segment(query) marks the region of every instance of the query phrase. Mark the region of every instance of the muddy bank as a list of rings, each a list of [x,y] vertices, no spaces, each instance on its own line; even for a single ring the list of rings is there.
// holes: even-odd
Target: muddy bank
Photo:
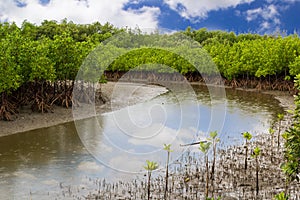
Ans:
[[[102,85],[102,90],[103,94],[107,97],[108,101],[106,104],[99,105],[101,104],[96,105],[97,114],[107,112],[131,105],[149,100],[168,91],[165,88],[153,85],[140,84],[136,83],[125,83],[109,82]],[[14,121],[0,121],[0,137],[21,132],[42,128],[48,127],[73,121],[72,108],[67,109],[59,106],[54,106],[54,113],[40,113],[32,112],[30,108],[26,107],[21,109],[19,113]],[[116,94],[117,91],[122,91],[122,95],[127,94],[126,98],[123,96]],[[113,99],[113,101],[109,100]]]
[[[149,85],[142,83],[109,82],[102,85],[102,90],[103,94],[107,97],[108,101],[106,104],[96,105],[96,110],[98,114],[115,110],[138,103],[140,103],[151,99],[167,91],[165,88],[154,85]],[[68,122],[73,121],[72,108],[67,109],[59,106],[54,106],[54,113],[40,113],[32,112],[30,108],[22,108],[14,121],[0,121],[0,125],[1,129],[0,133],[0,137],[21,132],[52,126]],[[252,92],[260,92],[273,95],[277,99],[279,100],[282,107],[286,110],[290,110],[294,108],[293,96],[288,93],[290,92],[276,91],[269,91],[267,90],[263,91],[259,91],[255,89],[249,89],[237,88],[237,90],[242,90]],[[203,85],[198,82],[194,82],[190,85]],[[230,88],[227,85],[226,88]],[[109,100],[114,99],[111,101]]]
[[[120,79],[131,82],[131,81],[146,82],[144,81],[157,82],[175,82],[182,81],[186,80],[191,83],[211,84],[218,85],[224,85],[228,87],[235,88],[249,88],[259,90],[271,90],[288,91],[295,94],[294,84],[292,80],[285,80],[285,76],[277,76],[259,77],[261,78],[253,77],[245,77],[245,76],[228,80],[224,78],[217,75],[211,75],[201,74],[198,72],[190,72],[184,75],[176,72],[174,73],[164,73],[152,71],[105,71],[105,75],[108,81],[117,81]]]

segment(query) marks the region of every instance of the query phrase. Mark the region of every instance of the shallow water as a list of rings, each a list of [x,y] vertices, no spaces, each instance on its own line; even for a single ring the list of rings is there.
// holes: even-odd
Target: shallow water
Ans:
[[[175,95],[170,92],[155,98],[147,102],[128,107],[93,118],[74,123],[70,123],[9,136],[0,138],[0,199],[73,199],[72,195],[63,193],[69,187],[77,188],[84,195],[96,187],[89,178],[104,178],[109,181],[126,180],[134,178],[143,179],[143,166],[146,160],[152,160],[158,162],[161,166],[165,166],[166,152],[162,149],[164,144],[172,144],[173,151],[171,161],[175,161],[186,149],[180,145],[202,140],[206,140],[207,132],[217,130],[221,139],[220,147],[239,144],[243,142],[241,132],[248,131],[254,135],[266,133],[276,114],[283,111],[278,102],[271,96],[258,93],[232,90],[226,90],[226,98],[212,98],[205,87],[195,85],[196,98],[192,98],[190,94],[183,91]],[[197,152],[197,147],[193,147],[189,150]]]

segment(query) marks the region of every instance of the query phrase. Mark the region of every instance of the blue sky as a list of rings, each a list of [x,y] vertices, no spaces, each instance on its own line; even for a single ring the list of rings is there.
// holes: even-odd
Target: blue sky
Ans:
[[[220,30],[233,31],[237,33],[243,33],[248,32],[264,34],[273,33],[277,31],[287,31],[289,34],[300,31],[300,0],[139,0],[42,0],[0,0],[0,21],[13,21],[20,25],[25,20],[39,25],[44,19],[60,21],[65,18],[76,23],[92,23],[96,21],[103,23],[109,22],[118,27],[127,27],[154,28],[162,28],[172,30],[183,30],[189,26],[195,29],[206,27],[210,30]]]

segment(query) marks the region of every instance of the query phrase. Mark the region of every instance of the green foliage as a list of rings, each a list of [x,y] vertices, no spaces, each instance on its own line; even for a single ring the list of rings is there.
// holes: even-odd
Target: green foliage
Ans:
[[[283,120],[284,116],[284,114],[280,113],[278,115],[277,113],[277,118],[279,121]]]
[[[19,45],[18,42],[21,40],[18,32],[16,31],[17,32],[12,32],[11,35],[6,38],[2,39],[0,42],[0,94],[3,92],[9,93],[19,88],[22,83],[22,76],[20,72],[21,70],[20,61],[19,63],[18,53],[20,53],[18,49]]]
[[[300,92],[295,96],[295,103],[296,107],[294,111],[293,118],[293,123],[291,127],[283,134],[283,138],[285,139],[285,155],[286,161],[282,166],[282,168],[285,173],[290,181],[295,180],[300,181],[299,179],[300,169],[300,120]],[[296,88],[300,91],[300,78],[300,74],[296,76],[295,84]]]
[[[162,148],[168,152],[173,152],[173,150],[171,150],[171,144],[166,145],[168,144],[164,144],[164,148]]]
[[[257,157],[260,155],[261,151],[262,150],[258,147],[255,147],[253,151],[252,157],[256,158]]]
[[[140,48],[131,51],[123,55],[117,59],[112,63],[110,67],[112,71],[128,71],[133,68],[136,70],[151,71],[159,72],[172,73],[176,71],[183,73],[190,71],[189,69],[193,68],[192,65],[178,55],[163,49],[153,48]],[[158,65],[144,65],[147,64],[155,64],[158,63],[171,67],[175,70],[170,70],[170,68],[162,68]]]
[[[210,137],[212,140],[216,139],[217,135],[218,135],[217,131],[214,131],[210,132]]]
[[[31,61],[30,68],[29,81],[42,80],[50,81],[54,81],[56,77],[56,72],[54,66],[54,64],[48,56],[49,50],[49,41],[47,40],[42,40],[44,41],[39,41],[35,42],[35,51],[31,54],[33,54]]]
[[[118,30],[109,24],[102,25],[98,23],[87,25],[79,25],[64,20],[60,23],[45,20],[40,27],[26,21],[23,22],[21,28],[17,27],[15,23],[6,23],[0,24],[0,32],[1,58],[0,69],[1,73],[0,78],[0,92],[11,92],[18,89],[22,85],[28,82],[40,80],[52,81],[56,80],[59,81],[67,79],[73,81],[83,60],[95,45],[92,43],[99,43],[100,36],[95,39],[97,35],[106,35],[101,39],[108,38],[107,33],[111,33],[110,36]]]
[[[216,64],[221,74],[228,79],[233,79],[242,76],[257,77],[283,74],[287,77],[293,76],[299,73],[300,53],[300,41],[298,35],[293,35],[286,37],[276,36],[261,36],[253,34],[244,34],[236,35],[232,32],[216,31],[209,31],[204,28],[197,30],[187,29],[183,33],[200,43],[204,48],[191,48],[182,41],[178,43],[174,40],[170,40],[171,36],[154,33],[150,35],[143,34],[140,29],[118,29],[108,23],[103,25],[98,22],[91,24],[76,24],[65,19],[60,22],[45,20],[40,26],[24,21],[19,29],[15,23],[3,23],[0,27],[0,38],[5,39],[1,43],[9,42],[12,46],[2,50],[11,56],[3,65],[14,65],[13,70],[4,70],[9,73],[14,71],[12,82],[17,82],[4,87],[11,88],[16,88],[20,85],[35,78],[49,80],[74,80],[82,61],[91,49],[108,38],[117,33],[126,31],[129,35],[119,39],[117,44],[112,44],[111,52],[120,52],[119,56],[125,52],[124,47],[136,48],[121,56],[112,63],[106,63],[110,71],[127,71],[133,68],[151,71],[171,73],[177,71],[182,74],[192,73],[198,70],[203,74],[212,74],[216,72],[212,59]],[[107,59],[100,56],[96,65],[102,65]],[[171,68],[163,68],[157,65],[143,65],[151,63],[160,63]],[[98,74],[99,69],[94,69],[83,73],[92,74]],[[166,48],[162,50],[154,47],[158,44],[164,44]],[[145,44],[153,43],[153,48],[141,48]],[[171,35],[180,38],[179,34],[175,33]],[[184,52],[188,58],[181,58]],[[5,83],[1,85],[9,85]]]
[[[277,193],[274,197],[274,200],[288,200],[289,198],[290,197],[283,192],[282,192],[278,194]]]
[[[54,36],[54,39],[50,47],[50,57],[54,64],[56,65],[54,65],[56,72],[58,81],[59,80],[74,80],[80,65],[79,59],[80,57],[76,42],[73,39],[68,33],[65,32],[61,34],[63,35],[58,35]]]
[[[148,171],[153,171],[157,169],[158,168],[158,164],[157,163],[152,161],[146,160],[146,164],[148,165],[144,166],[144,170],[145,169]]]
[[[200,144],[199,149],[199,150],[205,154],[207,154],[209,149],[210,149],[211,143],[212,142],[206,142],[202,141],[198,144]]]
[[[99,74],[103,74],[104,69],[115,72],[124,72],[134,69],[162,73],[171,73],[178,72],[184,75],[192,74],[198,71],[203,75],[214,75],[220,72],[222,76],[229,80],[242,77],[253,78],[276,76],[286,77],[291,80],[300,72],[300,40],[297,34],[284,37],[279,36],[262,36],[255,34],[244,34],[236,35],[232,32],[216,31],[209,31],[204,28],[197,30],[189,28],[181,33],[166,34],[162,35],[157,33],[145,34],[139,29],[119,29],[108,23],[104,24],[97,22],[90,24],[76,24],[65,19],[59,22],[45,20],[39,26],[24,20],[20,28],[14,23],[0,23],[0,96],[3,92],[10,94],[29,83],[34,82],[53,82],[74,81],[78,73],[83,80],[95,83],[100,82],[105,82],[105,77],[99,77]],[[118,40],[106,40],[115,35]],[[94,52],[89,52],[97,46]],[[80,66],[84,66],[79,73]]]
[[[248,132],[244,132],[243,135],[244,138],[248,141],[252,139],[252,134]]]
[[[234,37],[236,39],[228,40],[221,39],[213,35],[210,41],[214,40],[214,42],[207,43],[203,46],[209,52],[220,71],[220,72],[225,78],[230,80],[241,76],[254,77],[264,77],[274,75],[279,75],[284,74],[285,76],[289,75],[288,73],[293,76],[299,74],[300,58],[299,58],[300,51],[299,47],[300,41],[297,35],[285,37],[263,37],[256,35],[249,34],[245,35],[242,34]],[[196,36],[194,36],[195,40]]]
[[[248,166],[247,168],[248,164],[247,160],[248,156],[248,144],[249,142],[252,138],[252,134],[251,134],[248,132],[244,132],[243,135],[244,139],[245,137],[246,142],[245,157],[245,170],[247,170]]]
[[[5,38],[9,36],[14,32],[19,31],[23,41],[24,46],[16,45],[17,49],[28,47],[31,45],[29,41],[42,40],[47,37],[53,43],[49,48],[51,49],[49,57],[56,71],[56,78],[61,79],[63,77],[73,78],[86,52],[115,34],[122,32],[128,32],[129,37],[120,38],[113,45],[118,48],[137,48],[113,62],[109,69],[113,71],[127,71],[142,64],[153,63],[160,63],[166,65],[183,74],[192,73],[198,69],[201,73],[210,75],[215,72],[213,60],[224,77],[230,80],[241,76],[254,77],[263,77],[283,74],[287,77],[299,74],[300,52],[300,41],[298,35],[293,35],[285,37],[277,36],[262,36],[255,34],[244,34],[236,35],[232,32],[216,31],[208,31],[205,27],[195,31],[188,27],[183,33],[201,44],[209,54],[199,48],[195,51],[187,45],[177,43],[173,40],[170,41],[170,35],[160,35],[156,33],[149,35],[143,34],[140,29],[118,29],[108,23],[103,25],[98,22],[91,24],[76,24],[65,19],[60,22],[45,20],[40,26],[24,21],[20,29],[14,23],[10,24],[6,22],[0,25],[0,38]],[[165,47],[173,48],[172,53],[154,48],[158,44],[165,44]],[[177,57],[184,51],[192,63],[187,62],[185,59]],[[153,48],[140,48],[149,43],[153,44]],[[171,73],[173,72],[169,67],[166,72]],[[30,54],[21,58],[30,58]],[[149,67],[148,70],[160,70]],[[40,61],[46,63],[45,58]],[[24,75],[29,79],[29,74]],[[69,70],[63,70],[66,66]],[[176,36],[177,33],[171,34]]]
[[[275,131],[273,128],[269,128],[269,133],[272,135],[274,135]]]
[[[158,168],[158,164],[157,163],[152,161],[146,160],[146,164],[148,165],[144,166],[143,165],[144,169],[146,169],[148,172],[148,193],[147,191],[148,195],[148,200],[150,200],[150,196],[151,184],[151,177],[152,171],[156,170]]]
[[[289,67],[290,67],[290,71],[289,71],[291,75],[295,75],[300,74],[300,56],[296,57],[296,58],[293,63],[291,63]]]

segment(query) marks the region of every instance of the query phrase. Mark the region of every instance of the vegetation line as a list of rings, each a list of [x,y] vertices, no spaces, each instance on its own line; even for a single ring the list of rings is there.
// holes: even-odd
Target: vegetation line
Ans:
[[[152,72],[157,72],[167,80],[180,80],[178,73],[183,75],[190,81],[204,81],[213,78],[216,71],[211,67],[212,61],[216,64],[220,73],[227,84],[234,87],[245,86],[260,89],[267,85],[267,89],[292,90],[291,81],[300,71],[300,41],[298,35],[283,36],[279,35],[236,34],[222,31],[209,31],[205,29],[193,30],[189,28],[184,31],[180,32],[190,37],[204,48],[196,52],[189,52],[187,48],[182,48],[182,44],[173,50],[179,54],[160,49],[154,47],[161,42],[168,44],[169,36],[156,33],[150,35],[144,34],[139,30],[117,28],[108,23],[102,25],[98,22],[91,24],[75,24],[71,21],[64,20],[60,22],[46,20],[40,26],[24,21],[21,27],[17,27],[15,23],[9,23],[5,22],[0,24],[0,120],[12,120],[22,106],[30,106],[33,111],[42,112],[53,112],[53,104],[68,107],[79,102],[72,102],[72,93],[79,68],[89,53],[97,46],[110,37],[119,33],[127,33],[121,44],[110,45],[111,51],[120,53],[121,56],[114,60],[106,70],[105,75],[99,78],[95,72],[90,70],[82,72],[88,76],[94,74],[96,78],[89,82],[90,91],[93,92],[95,83],[103,80],[107,77],[117,79],[125,72],[134,69],[133,77],[141,76],[152,77],[156,75]],[[179,56],[181,51],[186,51],[195,63],[199,63],[200,70]],[[147,64],[158,64],[169,66],[169,68],[162,68],[158,65],[138,68]],[[146,44],[153,43],[153,48],[139,48]],[[99,63],[104,61],[100,54],[95,56]],[[122,55],[126,50],[124,46],[133,49]],[[89,101],[83,97],[80,99]],[[139,73],[142,69],[143,74]],[[130,40],[133,36],[134,40]]]

